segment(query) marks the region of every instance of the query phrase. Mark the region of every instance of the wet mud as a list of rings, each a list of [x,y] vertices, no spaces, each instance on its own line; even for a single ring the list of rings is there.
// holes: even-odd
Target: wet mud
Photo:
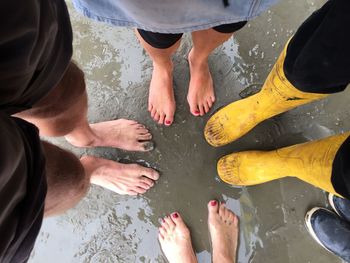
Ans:
[[[191,230],[194,246],[200,262],[210,262],[210,245],[207,224],[207,202],[213,198],[223,201],[240,217],[240,240],[238,262],[265,263],[341,262],[319,246],[309,235],[304,225],[304,217],[307,210],[315,206],[327,206],[325,193],[305,183],[293,178],[287,178],[252,187],[233,187],[220,181],[216,171],[216,162],[222,156],[229,153],[252,149],[266,150],[317,139],[350,130],[348,105],[349,91],[331,96],[324,100],[300,107],[261,123],[245,136],[225,147],[213,148],[204,141],[203,129],[208,117],[200,118],[191,116],[186,100],[189,77],[188,63],[186,57],[191,46],[190,37],[186,35],[175,57],[174,85],[177,104],[177,111],[174,124],[169,128],[159,126],[152,121],[147,110],[148,87],[151,75],[151,62],[138,43],[131,29],[117,28],[88,20],[75,12],[69,3],[74,31],[74,58],[85,71],[89,97],[89,121],[94,122],[122,117],[135,119],[148,126],[154,135],[155,149],[149,153],[133,153],[104,148],[83,150],[69,146],[63,139],[50,140],[80,156],[86,153],[124,162],[138,162],[155,168],[161,172],[161,178],[154,188],[144,195],[137,197],[121,196],[93,185],[86,197],[73,209],[61,216],[45,220],[30,261],[34,263],[91,262],[166,262],[157,241],[158,218],[174,211],[180,212]],[[314,10],[321,5],[323,1],[282,1],[281,3],[247,25],[213,54],[209,60],[216,89],[217,101],[212,111],[228,103],[250,95],[259,90],[284,45],[302,21]]]

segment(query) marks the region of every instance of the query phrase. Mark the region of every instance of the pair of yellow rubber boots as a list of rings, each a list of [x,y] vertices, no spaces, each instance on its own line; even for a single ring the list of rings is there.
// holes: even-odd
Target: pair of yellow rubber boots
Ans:
[[[219,160],[217,168],[220,178],[229,184],[245,186],[258,184],[288,176],[293,176],[331,193],[338,195],[331,184],[332,165],[337,151],[350,134],[346,133],[321,140],[287,147],[272,151],[250,151],[235,153],[223,157]],[[266,80],[261,91],[253,96],[234,102],[221,109],[212,116],[207,123],[204,131],[207,142],[216,147],[227,144],[241,137],[262,121],[301,105],[324,98],[326,94],[306,93],[297,89],[286,79],[283,69],[283,65],[286,54],[287,44]]]

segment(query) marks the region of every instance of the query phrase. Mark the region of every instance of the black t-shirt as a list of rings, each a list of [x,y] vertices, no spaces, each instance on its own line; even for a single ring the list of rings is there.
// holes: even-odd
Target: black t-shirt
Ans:
[[[21,263],[27,261],[42,223],[45,197],[47,189],[44,167],[45,163],[37,128],[33,125],[20,119],[14,118],[9,115],[29,108],[54,89],[63,76],[72,56],[72,32],[68,12],[64,0],[0,0],[0,7],[0,212],[0,263]]]
[[[0,0],[0,111],[6,112],[12,114],[29,108],[35,103],[42,98],[58,84],[64,73],[72,56],[72,34],[68,11],[66,6],[64,0]]]

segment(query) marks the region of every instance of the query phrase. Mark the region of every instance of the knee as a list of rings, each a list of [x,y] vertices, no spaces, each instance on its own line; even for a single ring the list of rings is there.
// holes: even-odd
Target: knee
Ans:
[[[17,114],[17,116],[35,124],[39,127],[41,134],[48,136],[63,136],[72,131],[81,119],[86,117],[87,109],[87,99],[84,76],[83,72],[75,64],[71,62],[64,76],[60,82],[49,94],[34,105],[32,109]]]
[[[46,160],[47,193],[45,204],[45,215],[53,215],[61,213],[75,206],[86,194],[89,188],[90,181],[83,168],[78,158],[71,153],[49,143],[43,142],[43,146]]]

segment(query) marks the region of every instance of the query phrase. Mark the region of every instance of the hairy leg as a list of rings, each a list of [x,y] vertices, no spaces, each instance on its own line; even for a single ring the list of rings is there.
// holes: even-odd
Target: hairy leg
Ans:
[[[45,97],[30,109],[16,114],[16,116],[34,124],[38,127],[41,135],[50,136],[64,136],[72,144],[79,147],[114,147],[134,151],[147,151],[152,149],[150,142],[152,137],[148,130],[142,125],[134,121],[126,120],[122,119],[91,124],[87,122],[87,96],[85,88],[84,73],[73,63],[70,64],[63,78],[58,85]]]
[[[211,200],[208,204],[208,213],[209,211],[208,220],[209,230],[211,238],[213,250],[213,263],[236,263],[236,254],[238,242],[238,235],[239,231],[238,226],[238,218],[231,210],[227,209],[223,203],[219,204],[216,200]]]
[[[134,31],[141,44],[151,58],[153,63],[153,68],[152,79],[150,85],[148,106],[148,110],[151,114],[151,116],[154,120],[160,124],[163,124],[167,126],[171,125],[174,119],[175,109],[176,108],[173,87],[173,67],[172,56],[178,48],[180,44],[180,40],[170,47],[163,49],[154,48],[143,39],[137,30]]]
[[[193,249],[189,230],[183,221],[179,213],[175,212],[168,216],[163,219],[161,227],[159,229],[159,234],[158,238],[162,249],[166,257],[170,263],[198,263]]]
[[[221,33],[211,29],[198,31],[192,32],[193,47],[188,56],[191,77],[187,99],[189,104],[191,113],[196,116],[202,116],[210,110],[215,100],[215,96],[213,82],[210,72],[208,62],[208,58],[212,51],[230,38],[234,33]]]

